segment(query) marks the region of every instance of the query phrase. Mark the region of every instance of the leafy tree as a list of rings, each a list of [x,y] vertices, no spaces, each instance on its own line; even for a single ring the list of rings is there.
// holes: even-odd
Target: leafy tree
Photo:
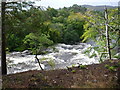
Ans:
[[[76,31],[66,31],[64,35],[64,40],[63,38],[64,42],[64,43],[69,44],[74,44],[74,43],[79,41],[79,36]]]
[[[51,23],[50,26],[49,31],[50,39],[55,43],[61,42],[62,41],[63,29],[63,24],[59,23],[53,23],[55,24]]]
[[[26,2],[22,2],[18,3],[14,3],[9,5],[7,5],[11,7],[10,8],[6,10],[8,11],[6,14],[6,25],[7,29],[6,32],[8,32],[6,36],[7,40],[7,47],[9,50],[10,51],[22,51],[30,48],[34,50],[36,46],[41,47],[39,46],[43,47],[44,43],[39,40],[43,35],[44,39],[43,41],[48,40],[52,42],[53,45],[53,43],[66,43],[68,44],[72,42],[74,43],[79,41],[80,39],[79,37],[83,34],[84,30],[83,28],[84,22],[83,18],[84,16],[80,13],[72,12],[70,8],[67,8],[65,7],[61,9],[56,10],[56,9],[48,7],[46,10],[41,9],[40,7],[36,7],[32,4],[35,4],[31,2],[24,3]],[[81,8],[82,10],[82,6],[78,6],[80,11]],[[44,47],[46,47],[50,45],[52,44],[50,44],[46,44],[48,45]],[[36,42],[38,45],[35,46]],[[42,45],[39,45],[40,44]]]
[[[39,35],[39,34],[30,33],[28,36],[27,34],[24,40],[23,40],[26,46],[31,50],[32,50],[33,54],[36,54],[36,50],[37,50],[37,54],[41,53],[42,51],[43,50],[47,47],[53,44],[53,40],[52,42],[49,38],[49,34],[48,36],[44,34]],[[38,39],[38,37],[39,37],[39,38]]]
[[[70,11],[65,7],[63,8],[58,10],[58,12],[57,16],[60,17],[58,16],[63,16],[65,18],[69,16],[70,15]]]
[[[86,14],[87,15],[86,18],[87,18],[86,20],[86,24],[84,26],[85,31],[83,35],[82,34],[83,42],[87,40],[92,40],[98,45],[95,47],[100,47],[95,49],[99,52],[100,55],[101,52],[105,52],[107,51],[106,47],[107,49],[106,44],[106,37],[105,24],[105,20],[103,16],[104,15],[97,12],[88,11]],[[118,37],[118,33],[119,32],[115,31],[116,29],[113,30],[113,28],[117,28],[118,24],[117,14],[115,14],[119,11],[116,9],[112,9],[114,10],[109,10],[108,15],[109,28],[110,42],[110,44],[111,42],[110,47],[112,51],[112,55],[114,56],[115,54],[114,49],[112,49],[116,43],[116,41]],[[114,13],[114,19],[112,19],[113,15]]]
[[[74,30],[78,33],[79,37],[83,34],[84,30],[83,26],[84,24],[83,16],[84,17],[81,13],[74,13],[70,15],[69,16],[67,20],[67,30]]]
[[[6,24],[5,22],[7,29],[6,28],[7,35],[6,33],[7,43],[7,47],[8,47],[10,51],[21,51],[23,50],[28,48],[26,47],[25,49],[25,45],[23,44],[23,40],[25,37],[27,35],[32,32],[34,33],[45,34],[46,34],[48,29],[47,25],[44,24],[44,21],[46,21],[47,15],[45,11],[43,11],[38,7],[34,7],[32,1],[31,3],[29,2],[27,3],[24,2],[20,3],[16,3],[7,5],[11,8],[6,9]]]
[[[84,31],[83,25],[84,25],[83,15],[79,13],[71,13],[68,17],[66,21],[66,27],[64,31],[64,37],[63,38],[65,43],[70,44],[72,44],[76,42],[80,41],[80,38]]]
[[[10,3],[6,5],[6,11],[5,18],[6,16],[5,21],[6,31],[7,47],[8,47],[10,51],[16,50],[20,50],[16,48],[20,47],[22,48],[23,46],[22,41],[24,38],[27,32],[25,31],[26,29],[24,21],[25,23],[27,16],[27,10],[22,9],[26,7],[31,7],[29,6],[33,3],[23,3],[25,2],[20,3],[14,2],[16,3]]]
[[[87,9],[84,7],[82,7],[76,4],[75,4],[71,7],[69,7],[69,9],[71,12],[78,13],[79,12],[84,13]]]
[[[57,16],[58,12],[56,9],[49,7],[48,7],[46,12],[47,12],[50,17],[50,18],[55,17]]]

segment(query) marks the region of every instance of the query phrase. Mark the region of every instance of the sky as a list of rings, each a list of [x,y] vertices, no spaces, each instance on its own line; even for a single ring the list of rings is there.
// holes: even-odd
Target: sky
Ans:
[[[37,6],[41,6],[48,7],[49,6],[56,9],[66,7],[72,6],[73,4],[82,5],[91,5],[95,6],[100,5],[105,5],[118,6],[118,3],[120,0],[40,0],[42,1],[39,0],[35,2],[37,3],[36,4]]]

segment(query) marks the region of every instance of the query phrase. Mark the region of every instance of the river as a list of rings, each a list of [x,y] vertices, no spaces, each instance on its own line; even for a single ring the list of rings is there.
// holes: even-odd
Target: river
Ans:
[[[74,66],[72,65],[76,66],[80,64],[85,65],[100,63],[99,62],[98,56],[91,58],[90,58],[86,55],[84,53],[85,50],[88,50],[86,49],[92,45],[84,43],[80,43],[76,45],[74,45],[58,44],[53,47],[47,49],[48,53],[44,55],[38,55],[39,60],[40,58],[41,66],[45,69],[43,70],[59,69],[63,69],[67,67],[65,66]],[[13,52],[9,54],[6,55],[7,63],[7,67],[8,73],[6,74],[19,73],[17,72],[22,72],[30,70],[40,70],[40,69],[39,65],[35,59],[35,55],[30,55],[29,51],[27,50],[26,50],[22,52]],[[52,64],[53,67],[51,67],[49,62],[51,61]],[[92,51],[94,51],[93,49]],[[97,52],[96,53],[97,55]],[[52,63],[53,62],[55,62],[53,63]]]

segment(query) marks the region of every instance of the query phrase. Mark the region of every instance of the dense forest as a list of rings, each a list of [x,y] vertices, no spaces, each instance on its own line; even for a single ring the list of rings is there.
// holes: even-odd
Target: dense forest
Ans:
[[[28,49],[28,50],[32,50],[32,53],[35,54],[35,50],[37,50],[40,55],[42,51],[48,47],[57,43],[74,44],[78,42],[85,42],[90,40],[94,41],[96,45],[94,48],[95,49],[99,52],[104,52],[107,50],[106,43],[106,37],[105,22],[104,11],[91,11],[86,8],[76,4],[70,7],[67,7],[56,9],[50,7],[46,8],[41,6],[42,7],[34,6],[34,2],[25,2],[17,3],[13,2],[15,3],[10,3],[6,4],[5,22],[6,32],[6,42],[7,46],[6,50],[11,52],[12,51],[22,51]],[[112,51],[112,55],[115,56],[118,44],[119,38],[119,25],[118,12],[118,8],[113,8],[115,9],[109,9],[108,12],[109,33],[110,41],[110,47]]]
[[[83,19],[84,15],[83,14],[86,10],[86,8],[76,5],[71,6],[73,7],[67,8],[65,7],[62,9],[57,10],[53,8],[48,7],[47,9],[42,9],[42,7],[38,7],[30,6],[34,3],[15,3],[17,4],[12,4],[8,5],[11,7],[8,9],[6,9],[6,30],[7,46],[7,50],[12,51],[21,51],[26,49],[30,49],[34,50],[36,47],[40,49],[46,47],[47,47],[56,43],[61,43],[72,44],[81,40],[80,38],[82,35],[84,31],[83,25],[85,24],[85,20]]]

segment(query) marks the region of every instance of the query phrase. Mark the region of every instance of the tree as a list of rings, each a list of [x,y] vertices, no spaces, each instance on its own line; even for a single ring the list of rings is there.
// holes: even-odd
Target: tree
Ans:
[[[87,19],[86,20],[86,24],[84,26],[85,31],[83,35],[82,34],[83,41],[89,40],[91,39],[95,42],[97,46],[96,45],[96,49],[99,53],[99,54],[103,53],[107,53],[106,40],[106,34],[105,25],[105,21],[104,14],[102,14],[103,12],[101,14],[97,12],[88,11],[86,14]],[[115,51],[116,44],[118,40],[117,37],[118,39],[118,31],[115,30],[118,28],[118,19],[117,15],[118,9],[113,9],[111,10],[112,9],[108,10],[108,24],[107,24],[109,28],[109,34],[110,46],[112,57],[114,57],[116,53]],[[108,54],[104,55],[107,57],[106,55]],[[98,47],[100,48],[97,48]]]
[[[73,44],[80,41],[80,37],[81,37],[84,31],[83,25],[84,25],[83,15],[80,13],[71,13],[68,17],[66,21],[66,27],[64,31],[64,36],[63,34],[64,38],[63,36],[64,43],[71,44]]]
[[[68,8],[71,12],[78,13],[79,12],[84,13],[87,9],[84,7],[82,7],[76,4],[72,5],[74,6]]]
[[[3,53],[1,54],[1,59],[3,60],[1,61],[1,67],[2,67],[2,75],[4,75],[7,74],[7,65],[6,65],[6,38],[7,36],[6,35],[7,35],[6,33],[8,28],[9,29],[9,27],[7,27],[7,25],[6,25],[6,16],[10,12],[11,6],[10,5],[16,4],[16,2],[1,2],[1,7],[2,7],[2,13],[1,13],[1,16],[2,16],[2,31],[1,31],[2,33],[1,34],[2,34],[1,36],[2,36],[2,45],[1,45],[2,47],[1,47],[1,52]],[[8,8],[10,9],[7,11]],[[15,8],[12,8],[16,10]],[[12,16],[10,15],[10,16]],[[6,37],[5,37],[6,36]]]
[[[58,11],[56,9],[48,7],[46,12],[47,12],[50,17],[50,18],[58,16],[57,15]]]
[[[2,71],[2,75],[6,75],[7,74],[7,70],[6,59],[6,52],[5,47],[6,49],[5,45],[6,47],[5,40],[5,10],[6,2],[2,2],[1,4],[2,8],[2,15],[1,13],[2,17],[2,28],[1,33],[2,31],[1,35],[2,33],[1,37],[2,35],[2,46],[1,44],[2,48],[1,46],[1,53],[2,51],[1,56],[1,60],[2,58],[1,65]]]
[[[47,47],[53,44],[53,41],[49,39],[49,34],[48,36],[44,34],[39,35],[41,34],[31,33],[27,35],[26,36],[24,40],[23,40],[25,45],[31,50],[32,50],[33,54],[36,54],[36,50],[38,55],[39,54]]]
[[[105,19],[106,31],[106,38],[107,46],[107,50],[109,57],[109,59],[111,59],[111,55],[110,44],[109,32],[108,23],[108,16],[107,12],[108,14],[107,9],[105,6]]]
[[[15,3],[11,3],[7,4],[6,9],[6,15],[5,13],[6,19],[5,17],[6,21],[5,22],[6,30],[7,34],[6,32],[7,47],[9,50],[10,51],[19,51],[17,50],[21,51],[25,49],[22,41],[24,39],[25,35],[29,33],[29,32],[26,21],[28,17],[29,17],[31,16],[27,13],[29,13],[27,8],[30,7],[28,8],[32,7],[32,3],[18,2],[20,3],[16,2]]]

